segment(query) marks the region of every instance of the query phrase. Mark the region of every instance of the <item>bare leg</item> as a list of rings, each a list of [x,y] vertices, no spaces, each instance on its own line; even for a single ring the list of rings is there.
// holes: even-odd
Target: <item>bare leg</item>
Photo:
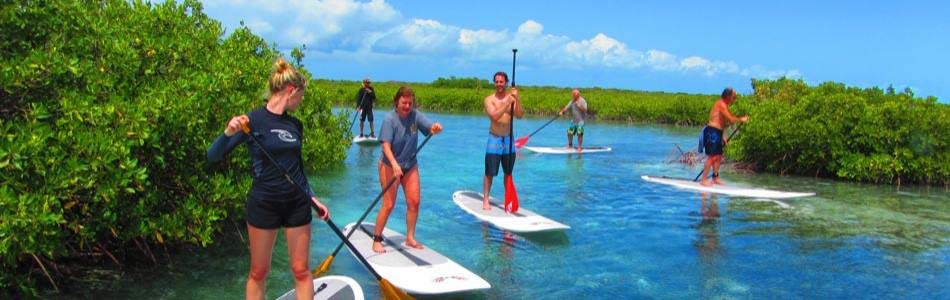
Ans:
[[[310,223],[306,225],[285,229],[285,233],[287,240],[288,251],[290,258],[291,269],[295,282],[296,300],[307,300],[313,298],[313,284],[311,274],[309,270],[309,248],[311,233],[311,228]]]
[[[578,150],[581,150],[583,147],[583,133],[579,133],[581,134],[578,134]]]
[[[265,295],[267,274],[270,268],[272,254],[277,232],[275,229],[263,229],[247,224],[248,233],[250,244],[249,246],[251,255],[251,260],[250,269],[246,286],[246,300],[263,300]]]
[[[723,160],[723,155],[717,155],[717,156],[713,164],[713,175],[714,173],[713,182],[715,184],[723,184],[723,183],[719,178],[719,172],[722,160]]]
[[[707,155],[707,158],[703,168],[703,170],[701,174],[701,185],[705,186],[709,186],[713,185],[708,181],[708,172],[710,169],[715,158],[715,156],[709,155]]]
[[[395,183],[395,185],[384,193],[383,198],[383,202],[376,220],[374,232],[374,236],[381,236],[390,215],[394,206],[397,191],[399,183]],[[384,188],[386,183],[390,181],[393,176],[391,167],[379,162],[379,175],[381,188]],[[372,245],[373,251],[379,253],[384,253],[385,251],[381,242],[374,241]]]
[[[420,185],[419,172],[417,167],[413,167],[403,176],[402,181],[404,194],[407,202],[407,215],[406,219],[407,225],[407,238],[405,244],[410,247],[418,249],[423,249],[423,246],[415,239],[415,230],[419,213],[420,200]]]
[[[492,185],[493,177],[492,177],[485,175],[483,181],[483,210],[489,210],[491,209],[489,200],[491,187]]]
[[[567,139],[568,143],[567,144],[567,148],[572,148],[573,146],[573,134],[571,133],[567,133]]]

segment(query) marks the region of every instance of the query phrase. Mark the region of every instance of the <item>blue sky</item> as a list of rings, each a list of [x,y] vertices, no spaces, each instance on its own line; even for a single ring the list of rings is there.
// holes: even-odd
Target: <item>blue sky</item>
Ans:
[[[284,50],[306,43],[308,51],[304,63],[318,78],[359,79],[367,76],[377,81],[394,80],[427,82],[439,77],[455,76],[488,78],[497,70],[511,71],[511,48],[518,48],[517,83],[524,85],[550,85],[570,87],[598,86],[643,90],[715,94],[730,85],[745,93],[751,90],[749,79],[785,76],[803,79],[812,84],[831,80],[861,87],[892,85],[899,89],[910,86],[918,96],[935,95],[944,103],[950,99],[950,3],[935,1],[483,1],[226,0],[205,0],[205,12],[233,30],[242,20],[256,33]]]

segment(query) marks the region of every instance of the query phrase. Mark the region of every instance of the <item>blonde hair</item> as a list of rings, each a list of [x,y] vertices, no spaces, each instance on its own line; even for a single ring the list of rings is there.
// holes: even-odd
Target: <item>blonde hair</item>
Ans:
[[[272,68],[272,73],[269,80],[269,90],[272,95],[282,90],[288,85],[292,85],[300,89],[305,89],[307,84],[307,78],[297,70],[288,62],[282,57],[278,57],[274,62]]]

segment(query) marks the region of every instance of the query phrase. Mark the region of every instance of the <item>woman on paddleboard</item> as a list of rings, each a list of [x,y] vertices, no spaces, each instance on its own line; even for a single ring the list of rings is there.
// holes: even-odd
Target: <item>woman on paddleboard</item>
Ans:
[[[372,247],[373,251],[380,253],[384,252],[382,233],[395,203],[398,186],[402,186],[407,204],[407,214],[406,218],[407,228],[405,245],[419,250],[424,247],[415,239],[415,227],[419,213],[420,195],[420,183],[416,155],[418,143],[418,135],[420,131],[425,135],[438,134],[443,130],[440,123],[432,123],[422,114],[415,109],[415,99],[413,89],[402,85],[394,96],[394,111],[387,115],[382,124],[379,137],[382,144],[382,156],[378,164],[379,180],[381,188],[385,188],[390,180],[396,180],[394,187],[385,191],[383,198],[383,203],[376,220]]]
[[[269,94],[265,105],[244,115],[234,117],[228,122],[224,131],[213,143],[207,153],[208,162],[217,162],[240,144],[246,144],[250,152],[253,181],[247,197],[246,217],[251,259],[246,288],[246,299],[264,299],[267,275],[271,264],[271,259],[278,228],[284,228],[296,292],[298,299],[310,299],[305,295],[312,295],[313,285],[308,263],[311,228],[311,200],[325,212],[321,219],[329,219],[329,211],[317,198],[310,187],[304,173],[301,153],[303,126],[301,121],[287,113],[298,109],[308,80],[285,60],[279,57],[273,64],[273,71],[269,81]],[[294,182],[300,183],[308,195],[301,195],[298,188],[291,186],[284,176],[282,168],[288,170]],[[246,126],[260,144],[254,143],[242,130]],[[263,151],[271,154],[280,166],[274,166]]]

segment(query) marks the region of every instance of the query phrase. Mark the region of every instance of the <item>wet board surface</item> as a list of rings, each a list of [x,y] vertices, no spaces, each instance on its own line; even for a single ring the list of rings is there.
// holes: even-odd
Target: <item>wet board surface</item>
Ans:
[[[357,282],[351,278],[343,276],[334,276],[336,275],[317,278],[313,280],[314,291],[313,300],[364,300],[363,291]],[[296,292],[291,290],[277,298],[277,300],[291,300],[296,299]]]
[[[381,142],[375,137],[371,137],[367,136],[361,137],[357,136],[353,138],[353,143],[360,145],[367,146],[379,145]]]
[[[505,212],[501,202],[493,197],[489,199],[492,209],[487,211],[482,209],[483,203],[482,194],[472,191],[456,191],[453,195],[453,200],[457,205],[470,214],[481,220],[488,222],[499,228],[514,232],[538,232],[570,229],[570,226],[549,219],[525,208],[520,208],[516,213],[512,214]]]
[[[406,237],[402,234],[387,228],[382,233],[385,253],[377,253],[372,250],[372,235],[375,228],[374,224],[364,223],[353,234],[349,240],[380,275],[389,281],[395,286],[409,293],[430,295],[487,289],[492,288],[489,283],[469,270],[425,245],[422,239],[424,249],[417,249],[404,245]],[[348,233],[356,223],[351,223],[344,228],[344,232]],[[350,250],[351,254],[358,255]]]
[[[579,151],[575,148],[568,148],[563,146],[553,147],[543,147],[525,146],[524,148],[528,150],[536,153],[553,154],[563,154],[592,153],[609,152],[613,150],[609,147],[601,146],[584,147]]]
[[[792,192],[763,189],[741,187],[729,185],[724,185],[702,186],[700,182],[687,179],[672,178],[644,175],[640,177],[646,181],[673,186],[678,188],[689,189],[699,191],[733,196],[759,198],[782,199],[813,196],[816,193],[806,192]]]

